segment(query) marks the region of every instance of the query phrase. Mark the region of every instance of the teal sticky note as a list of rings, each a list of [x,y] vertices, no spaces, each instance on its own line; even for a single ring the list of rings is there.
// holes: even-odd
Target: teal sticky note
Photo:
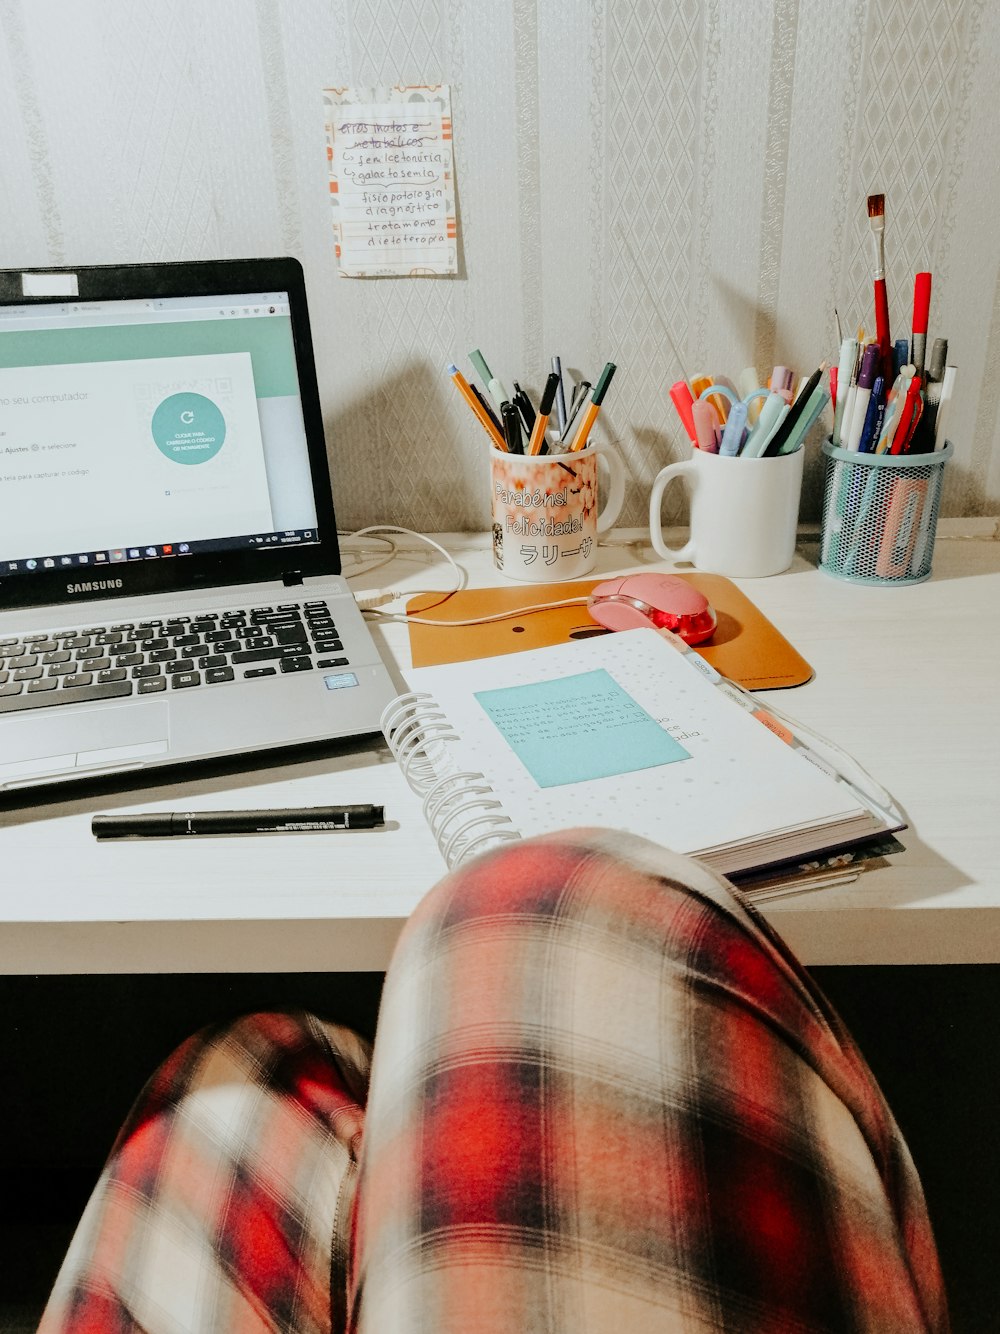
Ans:
[[[603,668],[556,679],[478,692],[474,696],[505,740],[541,788],[555,787],[642,770],[690,758],[690,753],[661,726]]]

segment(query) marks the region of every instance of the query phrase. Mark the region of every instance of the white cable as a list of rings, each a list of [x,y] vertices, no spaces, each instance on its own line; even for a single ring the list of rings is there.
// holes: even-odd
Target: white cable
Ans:
[[[534,604],[476,618],[449,620],[440,620],[423,617],[422,613],[384,612],[373,606],[365,607],[364,602],[358,601],[363,609],[371,611],[382,618],[408,621],[429,626],[458,627],[481,624],[514,618],[533,613],[577,605],[586,605],[589,599],[586,595],[542,604]],[[385,601],[392,600],[386,596]]]

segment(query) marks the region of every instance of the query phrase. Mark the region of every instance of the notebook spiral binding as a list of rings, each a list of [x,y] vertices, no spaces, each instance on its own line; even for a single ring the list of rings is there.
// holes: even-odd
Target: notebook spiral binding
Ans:
[[[380,726],[410,788],[423,798],[423,814],[449,869],[498,844],[521,839],[483,773],[467,770],[442,773],[448,762],[448,742],[459,738],[435,699],[425,692],[408,692],[391,701],[381,715]]]

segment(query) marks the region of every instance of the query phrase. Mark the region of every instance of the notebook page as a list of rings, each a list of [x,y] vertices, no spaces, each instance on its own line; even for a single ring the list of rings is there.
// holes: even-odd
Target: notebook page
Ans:
[[[503,657],[412,670],[406,675],[414,689],[427,690],[436,698],[461,739],[448,744],[455,764],[484,774],[519,832],[525,837],[576,824],[597,824],[641,833],[681,852],[707,852],[781,832],[840,823],[861,810],[851,793],[808,762],[705,680],[653,629],[638,629]]]

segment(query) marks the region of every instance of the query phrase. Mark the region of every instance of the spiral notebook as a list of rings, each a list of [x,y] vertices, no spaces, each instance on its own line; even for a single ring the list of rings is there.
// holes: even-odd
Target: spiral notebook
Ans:
[[[647,628],[519,653],[412,670],[405,674],[411,690],[386,707],[382,729],[411,786],[424,797],[423,812],[448,865],[453,867],[497,843],[577,825],[605,826],[636,833],[701,859],[722,873],[736,875],[858,845],[905,826],[890,796],[842,752],[777,715],[676,640]]]

